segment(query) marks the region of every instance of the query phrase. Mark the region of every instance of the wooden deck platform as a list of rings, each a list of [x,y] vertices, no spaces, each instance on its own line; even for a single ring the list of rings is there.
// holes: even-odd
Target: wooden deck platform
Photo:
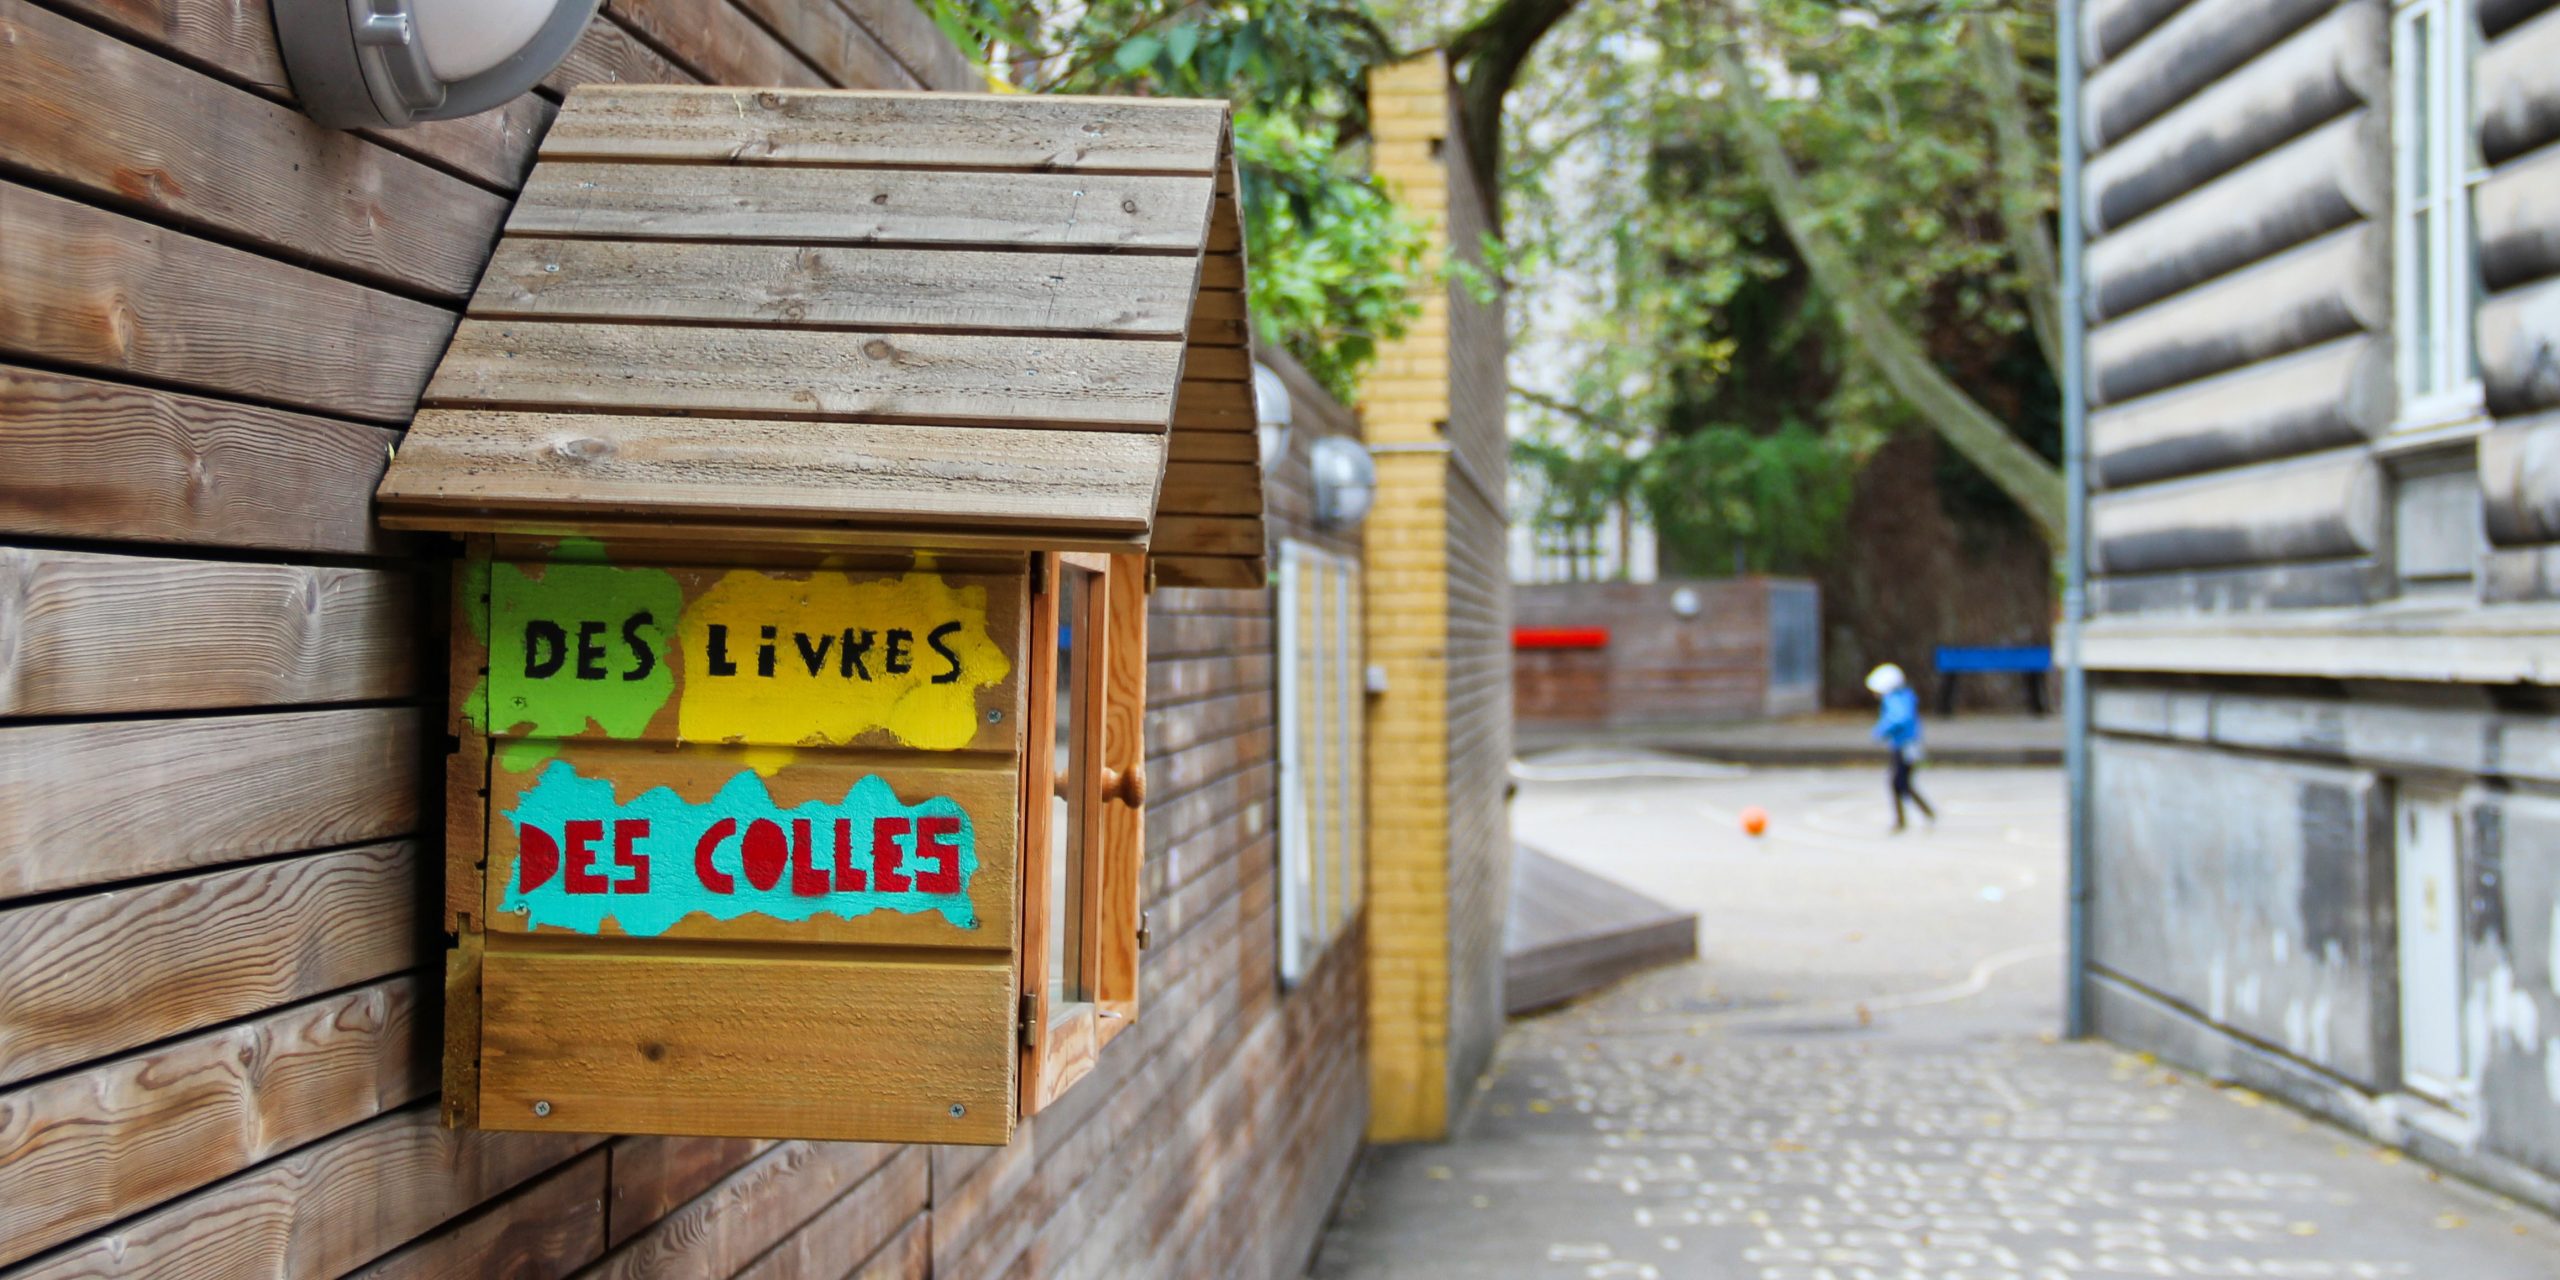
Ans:
[[[1518,845],[1513,863],[1510,907],[1505,929],[1505,994],[1507,1011],[1514,1016],[1553,1006],[1637,972],[1694,958],[1697,953],[1697,917],[1525,845]]]

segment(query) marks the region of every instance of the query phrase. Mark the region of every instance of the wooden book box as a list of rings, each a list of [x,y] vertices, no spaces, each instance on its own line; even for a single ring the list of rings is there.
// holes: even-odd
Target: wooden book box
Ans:
[[[990,1144],[1070,1085],[1137,1014],[1146,592],[1155,584],[1261,587],[1264,555],[1241,240],[1225,104],[1216,102],[591,86],[569,96],[379,495],[385,525],[461,535],[453,588],[447,886],[446,1120],[484,1128]]]

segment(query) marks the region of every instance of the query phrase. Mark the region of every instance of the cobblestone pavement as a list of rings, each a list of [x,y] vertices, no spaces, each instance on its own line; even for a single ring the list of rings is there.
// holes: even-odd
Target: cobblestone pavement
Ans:
[[[1703,914],[1701,960],[1641,977],[1560,1012],[1514,1023],[1454,1142],[1373,1151],[1315,1261],[1317,1277],[1731,1277],[1735,1280],[2078,1280],[2082,1277],[2245,1277],[2254,1280],[2552,1280],[2560,1275],[2560,1233],[2550,1221],[2239,1090],[2224,1090],[2108,1045],[2058,1043],[2059,777],[2048,770],[1935,771],[1922,780],[1944,814],[1936,831],[1885,836],[1881,783],[1864,772],[1808,771],[1527,784],[1514,816],[1522,839]],[[1743,839],[1730,819],[1746,803],[1772,811],[1769,838]]]

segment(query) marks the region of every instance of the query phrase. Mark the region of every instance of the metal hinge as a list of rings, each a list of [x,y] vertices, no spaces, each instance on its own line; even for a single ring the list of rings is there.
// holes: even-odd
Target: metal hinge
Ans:
[[[1152,943],[1151,920],[1151,913],[1142,912],[1137,933],[1137,946],[1142,951],[1149,949]]]
[[[1038,1046],[1039,1012],[1039,997],[1033,993],[1022,993],[1019,998],[1019,1023],[1022,1048],[1035,1050]]]

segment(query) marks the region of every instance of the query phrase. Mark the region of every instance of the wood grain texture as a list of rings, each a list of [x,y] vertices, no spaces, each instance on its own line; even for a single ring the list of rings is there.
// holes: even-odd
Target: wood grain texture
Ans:
[[[426,394],[432,406],[545,407],[649,413],[803,415],[910,422],[937,419],[1163,430],[1170,419],[1181,348],[1159,341],[847,331],[766,330],[474,320],[464,322]]]
[[[1167,438],[1155,432],[971,428],[895,424],[431,410],[421,414],[380,497],[385,511],[431,522],[438,510],[512,511],[566,519],[589,514],[639,518],[776,521],[818,525],[850,522],[979,528],[1013,526],[1114,535],[1142,533],[1149,527]]]
[[[903,1228],[887,1243],[847,1274],[844,1280],[923,1280],[931,1275],[932,1217],[928,1214],[917,1217]]]
[[[414,577],[403,571],[163,559],[0,547],[0,715],[64,715],[387,699],[404,696],[415,688]]]
[[[1147,564],[1144,556],[1115,556],[1106,585],[1109,601],[1099,747],[1106,778],[1119,774],[1120,786],[1106,784],[1099,814],[1100,868],[1089,892],[1095,900],[1094,929],[1087,950],[1095,954],[1098,1049],[1131,1027],[1139,1012],[1139,936],[1142,916],[1146,756]]]
[[[611,1189],[608,1204],[607,1241],[616,1247],[659,1221],[774,1145],[770,1140],[720,1137],[635,1136],[617,1139],[611,1146]]]
[[[562,119],[543,143],[542,159],[672,159],[727,164],[772,163],[906,168],[1210,175],[1214,170],[1228,109],[1221,101],[968,94],[833,94],[721,88],[631,89],[589,86],[572,95]]]
[[[282,861],[0,911],[0,953],[11,958],[0,974],[0,1082],[12,1081],[413,968],[425,959],[419,853],[405,841]]]
[[[186,720],[141,720],[0,728],[0,899],[226,863],[269,854],[393,837],[417,826],[424,714],[415,708],[380,708]]]
[[[876,1171],[896,1154],[896,1148],[842,1143],[794,1141],[781,1143],[719,1182],[697,1198],[614,1251],[586,1275],[588,1280],[720,1280],[734,1275],[783,1238],[810,1221],[850,1191],[861,1195]]]
[[[482,1124],[568,1133],[601,1127],[630,1133],[707,1133],[894,1141],[1003,1142],[1010,1132],[1014,1018],[1011,964],[864,961],[858,951],[735,958],[672,955],[662,948],[593,951],[493,950],[485,958]],[[534,1115],[535,1101],[550,1102],[548,1116]]]
[[[519,1190],[445,1226],[354,1274],[353,1280],[559,1280],[602,1253],[607,1154],[594,1150],[539,1178]]]
[[[901,1147],[881,1167],[814,1216],[736,1276],[738,1280],[789,1280],[842,1274],[847,1259],[867,1258],[882,1249],[894,1236],[928,1209],[929,1166],[924,1148]]]
[[[581,162],[546,158],[530,177],[507,225],[507,234],[695,240],[755,239],[800,244],[946,245],[959,247],[1112,249],[1199,253],[1204,239],[1211,197],[1209,180],[1201,177],[954,172],[720,165],[680,166]]]
[[[12,124],[0,137],[0,162],[42,175],[98,201],[136,205],[164,218],[258,245],[266,251],[385,285],[451,299],[467,295],[507,209],[503,197],[351,134],[320,126],[299,111],[179,66],[20,0],[0,0],[0,116]]]
[[[673,84],[694,82],[697,78],[640,40],[614,16],[606,12],[590,23],[562,64],[543,80],[543,89],[563,97],[582,84]]]
[[[279,1012],[0,1095],[0,1264],[19,1260],[119,1218],[142,1211],[307,1142],[414,1101],[434,1089],[433,1072],[416,1024],[421,986],[406,976]]]
[[[450,1132],[439,1127],[432,1106],[417,1106],[375,1120],[167,1205],[11,1274],[10,1280],[95,1280],[139,1276],[183,1280],[234,1280],[241,1276],[314,1277],[343,1275],[593,1145],[596,1139],[572,1135],[514,1135]]]
[[[382,428],[62,374],[0,367],[0,450],[10,461],[0,472],[0,530],[31,535],[365,555],[405,550],[407,539],[379,532],[367,497],[382,473],[393,436]]]
[[[1228,516],[1258,515],[1262,512],[1260,467],[1250,463],[1180,463],[1167,466],[1158,509],[1167,514]]]
[[[1257,590],[1269,586],[1267,562],[1260,557],[1164,554],[1156,557],[1152,563],[1160,584],[1171,587],[1235,590]]]
[[[1182,336],[1197,265],[1182,257],[880,248],[845,245],[714,244],[526,238],[501,244],[470,306],[478,319],[660,319],[752,324],[923,329],[993,329],[1095,335]]]
[[[273,14],[267,0],[62,0],[50,7],[74,13],[136,43],[289,106],[295,101],[277,43]],[[530,92],[495,110],[453,120],[427,122],[402,129],[358,131],[374,142],[428,161],[500,191],[513,189],[533,160],[535,145],[555,110],[550,102]]]
[[[880,90],[917,88],[920,82],[848,12],[834,3],[814,3],[809,0],[731,0],[741,9],[782,40],[834,85],[854,89]]]
[[[986,91],[988,78],[917,5],[907,0],[839,0],[917,79],[924,88],[945,93]]]
[[[11,233],[0,241],[0,291],[11,303],[0,311],[0,351],[154,381],[184,384],[245,398],[394,424],[406,421],[451,329],[453,316],[433,306],[12,184],[0,182],[0,221]]]
[[[608,0],[603,12],[676,60],[690,75],[710,82],[812,88],[826,87],[826,77],[747,14],[726,0]]]

